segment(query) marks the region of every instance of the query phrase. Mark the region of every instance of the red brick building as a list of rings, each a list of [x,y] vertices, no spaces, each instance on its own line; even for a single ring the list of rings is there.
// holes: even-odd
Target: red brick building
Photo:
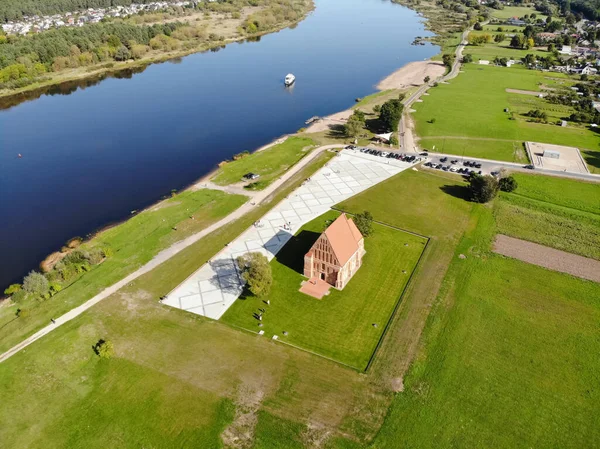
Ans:
[[[343,289],[362,264],[362,258],[365,253],[364,244],[364,238],[352,220],[343,213],[324,231],[304,258],[304,275],[310,279],[321,279],[338,289]]]

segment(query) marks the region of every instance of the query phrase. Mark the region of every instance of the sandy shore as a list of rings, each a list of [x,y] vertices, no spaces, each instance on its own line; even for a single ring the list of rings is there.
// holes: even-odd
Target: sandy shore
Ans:
[[[429,76],[432,81],[441,76],[445,73],[445,67],[442,63],[430,61],[419,61],[409,63],[382,80],[377,86],[378,90],[401,89],[418,86],[424,84],[424,77]]]
[[[407,64],[385,78],[378,83],[376,87],[379,91],[394,89],[406,89],[424,84],[424,78],[428,75],[432,81],[441,76],[445,73],[445,66],[439,62],[427,61],[415,61]],[[348,109],[322,118],[308,126],[305,133],[315,133],[329,130],[332,125],[344,125],[353,112],[353,109]]]

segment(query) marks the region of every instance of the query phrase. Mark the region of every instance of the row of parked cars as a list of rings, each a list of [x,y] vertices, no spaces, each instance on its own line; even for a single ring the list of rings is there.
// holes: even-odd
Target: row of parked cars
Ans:
[[[361,153],[369,154],[386,158],[394,159],[406,162],[412,162],[416,163],[422,160],[422,158],[416,155],[407,155],[399,153],[391,152],[364,147],[361,148],[351,145],[344,148],[354,150],[358,149]]]
[[[469,176],[472,173],[482,174],[482,171],[473,170],[465,167],[459,167],[452,165],[448,165],[440,164],[433,162],[426,162],[424,165],[431,168],[438,169],[455,173],[458,173]]]

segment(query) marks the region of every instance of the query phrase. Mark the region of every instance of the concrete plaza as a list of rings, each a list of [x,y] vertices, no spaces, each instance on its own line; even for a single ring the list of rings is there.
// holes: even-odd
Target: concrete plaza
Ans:
[[[239,256],[249,252],[260,252],[271,260],[301,226],[326,212],[334,205],[412,166],[412,164],[362,153],[351,150],[343,150],[323,168],[226,247],[210,261],[202,266],[187,279],[164,298],[162,303],[214,319],[219,319],[241,294],[244,284],[239,275],[235,260]]]

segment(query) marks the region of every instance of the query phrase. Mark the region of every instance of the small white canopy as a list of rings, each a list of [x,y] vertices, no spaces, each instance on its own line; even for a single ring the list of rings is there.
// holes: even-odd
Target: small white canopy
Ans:
[[[389,142],[393,133],[391,131],[390,133],[380,134],[375,135],[375,137],[381,140],[383,140]]]

